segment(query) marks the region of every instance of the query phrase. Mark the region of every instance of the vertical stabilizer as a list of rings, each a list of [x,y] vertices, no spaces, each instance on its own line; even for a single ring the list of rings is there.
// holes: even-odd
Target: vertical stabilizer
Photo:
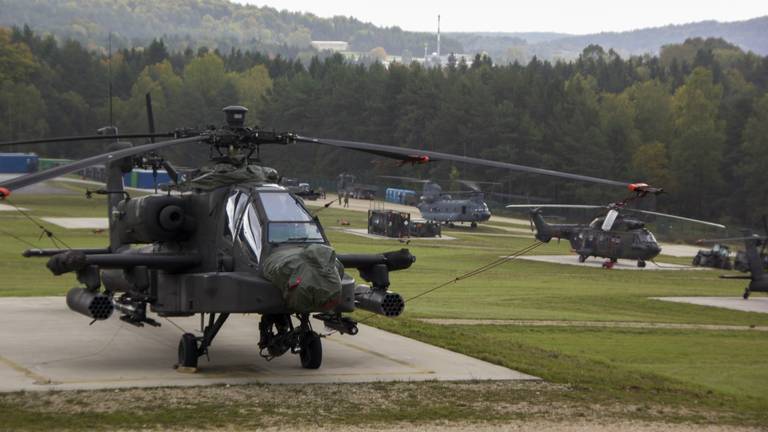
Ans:
[[[541,209],[537,208],[533,208],[530,213],[530,217],[536,229],[536,239],[545,243],[550,241],[553,236],[552,231],[550,227],[543,218],[542,214]]]

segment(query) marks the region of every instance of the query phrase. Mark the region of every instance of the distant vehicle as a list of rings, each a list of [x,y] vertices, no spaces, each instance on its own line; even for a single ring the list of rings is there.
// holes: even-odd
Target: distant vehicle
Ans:
[[[696,266],[718,268],[726,270],[731,270],[732,266],[730,258],[731,251],[727,245],[717,243],[709,250],[699,250],[697,254],[692,261],[692,265]]]
[[[415,219],[411,219],[411,222],[409,226],[409,233],[411,237],[441,237],[441,227],[440,223],[419,218]]]
[[[376,209],[368,210],[368,233],[378,235],[395,238],[414,237],[432,237],[441,236],[441,228],[439,223],[422,219],[411,219],[410,213],[392,210]]]
[[[304,199],[311,200],[316,200],[319,198],[320,194],[316,192],[311,188],[310,184],[305,182],[301,182],[297,179],[285,177],[281,179],[280,184],[287,190]]]
[[[378,186],[358,183],[354,174],[342,173],[337,178],[337,193],[340,195],[349,195],[351,198],[373,200],[378,192]]]
[[[741,250],[736,253],[734,260],[733,269],[742,272],[749,272],[749,264],[746,252]],[[760,257],[764,269],[768,270],[768,256],[761,252]]]

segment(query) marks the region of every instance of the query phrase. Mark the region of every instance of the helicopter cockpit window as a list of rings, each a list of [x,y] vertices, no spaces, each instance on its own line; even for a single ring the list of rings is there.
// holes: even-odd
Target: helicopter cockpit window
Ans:
[[[242,234],[246,242],[257,258],[260,259],[262,248],[262,226],[257,212],[253,203],[249,203],[246,211],[243,216],[243,225]]]
[[[317,224],[311,216],[297,201],[294,197],[287,193],[281,192],[267,192],[259,194],[267,217],[268,227],[267,231],[268,241],[272,243],[284,243],[288,242],[297,243],[321,243],[325,240]]]
[[[655,243],[657,242],[655,238],[651,232],[646,230],[645,230],[636,234],[636,241],[640,242],[641,243]]]
[[[246,194],[240,191],[234,191],[229,197],[226,204],[227,224],[225,227],[225,234],[234,239],[236,233],[239,227],[238,223],[241,221],[245,209],[250,197]]]

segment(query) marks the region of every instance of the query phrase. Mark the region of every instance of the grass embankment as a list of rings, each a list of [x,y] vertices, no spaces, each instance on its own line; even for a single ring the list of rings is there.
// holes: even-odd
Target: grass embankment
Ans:
[[[597,420],[612,418],[675,422],[763,425],[768,421],[768,370],[760,365],[768,355],[767,332],[749,331],[596,328],[542,326],[440,325],[423,323],[417,318],[604,321],[768,326],[768,315],[657,301],[648,297],[694,295],[738,296],[744,282],[718,280],[718,271],[614,271],[516,260],[411,302],[403,318],[392,320],[373,318],[367,323],[544,378],[548,384],[484,383],[412,383],[323,386],[254,386],[208,389],[161,389],[121,392],[119,397],[109,392],[70,392],[46,395],[15,394],[0,397],[0,418],[13,420],[0,428],[93,427],[211,427],[231,425],[245,427],[286,424],[372,424],[380,422],[487,421],[540,418],[568,421],[570,417]],[[443,231],[459,240],[413,240],[407,245],[418,258],[411,270],[391,274],[392,288],[408,298],[533,243],[499,227],[487,226],[475,232],[464,229]],[[71,276],[53,277],[44,267],[44,260],[21,258],[20,253],[26,246],[6,237],[0,244],[0,296],[63,295],[75,282]],[[406,246],[396,240],[372,240],[335,230],[342,218],[356,227],[365,227],[365,214],[331,208],[318,213],[338,252],[379,252]],[[38,216],[103,216],[105,212],[103,196],[87,201],[80,196],[17,196],[13,201]],[[45,239],[38,241],[39,229],[13,212],[2,212],[3,229],[41,246],[50,247]],[[107,244],[107,233],[50,228],[71,246],[98,247]],[[551,243],[537,248],[534,254],[568,254],[567,243]],[[155,403],[171,397],[169,406]],[[116,401],[104,408],[103,399]]]

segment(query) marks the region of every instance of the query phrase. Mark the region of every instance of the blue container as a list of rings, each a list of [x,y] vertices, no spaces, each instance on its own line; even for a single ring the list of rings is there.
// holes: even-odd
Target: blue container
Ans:
[[[134,169],[132,172],[124,175],[124,183],[126,187],[130,187],[144,189],[154,189],[155,185],[155,181],[153,177],[152,170],[140,169]],[[171,182],[171,179],[165,170],[157,170],[157,185]]]
[[[32,153],[0,153],[0,173],[28,173],[37,171],[38,167],[38,162],[39,160],[37,155]]]
[[[385,192],[385,201],[394,203],[405,204],[407,196],[415,196],[416,192],[412,190],[405,189],[391,188],[387,188]]]

